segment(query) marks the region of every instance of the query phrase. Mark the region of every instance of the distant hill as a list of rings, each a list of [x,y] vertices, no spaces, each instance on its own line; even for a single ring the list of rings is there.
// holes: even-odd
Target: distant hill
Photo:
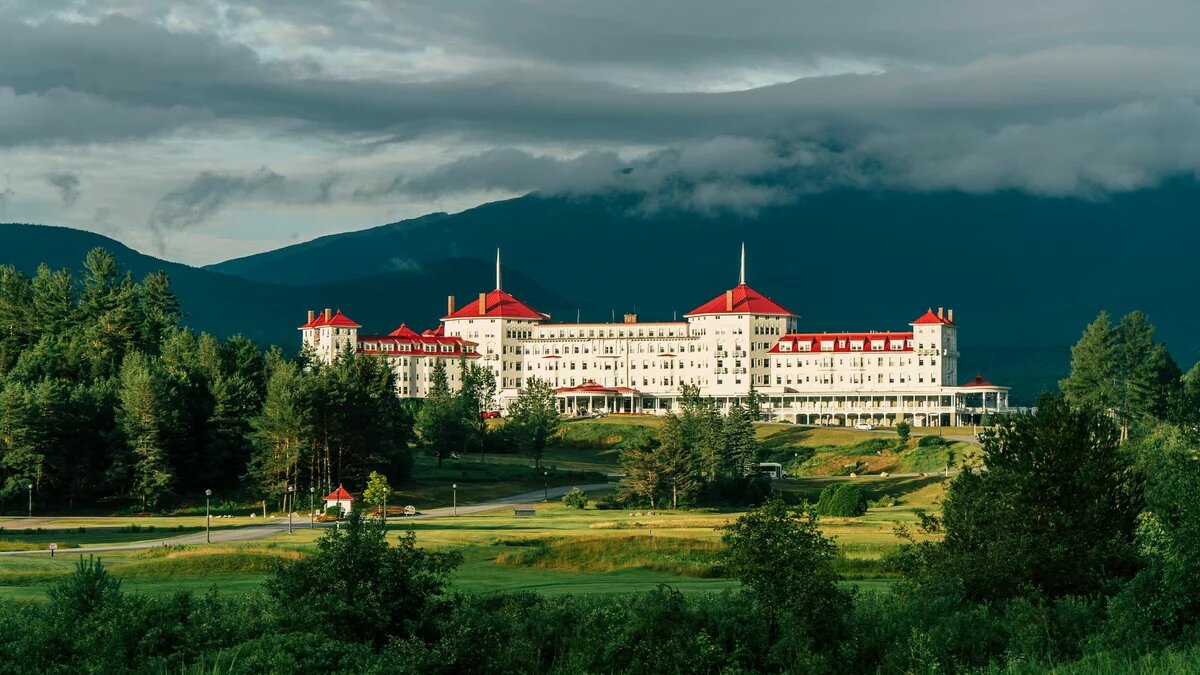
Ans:
[[[428,263],[420,269],[376,274],[366,278],[301,287],[264,283],[166,261],[142,254],[108,237],[68,228],[18,224],[0,224],[0,264],[11,264],[31,275],[42,261],[56,269],[64,267],[78,271],[87,252],[98,246],[109,250],[137,279],[160,269],[168,273],[186,314],[186,325],[221,336],[242,333],[263,344],[277,344],[289,350],[298,346],[297,326],[304,322],[306,309],[339,308],[364,326],[365,331],[387,332],[405,321],[415,328],[433,327],[446,308],[446,295],[454,294],[465,303],[480,289],[491,289],[494,284],[493,262],[468,258],[453,258]],[[545,311],[573,314],[579,303],[564,299],[514,269],[505,268],[505,286]]]
[[[254,280],[288,284],[344,282],[399,266],[418,266],[449,256],[489,257],[499,245],[507,263],[532,273],[560,293],[590,301],[598,310],[584,319],[601,320],[634,308],[645,318],[671,318],[709,299],[736,282],[738,243],[748,242],[748,282],[800,314],[804,330],[884,329],[901,327],[927,307],[954,307],[961,329],[963,377],[982,370],[990,379],[1018,387],[1017,399],[1027,402],[1066,373],[1070,345],[1101,308],[1118,315],[1135,308],[1148,312],[1184,369],[1200,359],[1200,314],[1192,310],[1200,293],[1191,262],[1200,246],[1200,189],[1194,181],[1179,181],[1163,187],[1095,200],[1043,198],[1019,193],[989,194],[836,191],[813,195],[794,205],[765,210],[755,218],[703,217],[675,212],[642,215],[633,199],[619,196],[582,199],[530,196],[487,204],[455,215],[440,214],[316,240],[209,267]]]

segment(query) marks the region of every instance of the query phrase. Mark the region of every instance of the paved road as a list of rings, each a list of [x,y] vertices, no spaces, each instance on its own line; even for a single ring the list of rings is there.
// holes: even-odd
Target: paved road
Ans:
[[[87,546],[59,551],[67,556],[82,553],[120,551],[145,549],[168,545],[193,545],[206,543],[205,531],[168,538],[102,546]],[[221,543],[251,541],[268,538],[287,531],[288,523],[286,519],[279,519],[267,524],[212,530],[212,543]],[[470,515],[517,504],[541,502],[547,495],[546,490],[537,490],[477,504],[457,506],[457,515]],[[393,518],[393,522],[402,522],[409,520],[454,517],[454,507],[434,508],[408,518]],[[574,486],[562,486],[548,489],[549,499],[559,499]],[[0,556],[27,555],[48,555],[49,550],[0,552]],[[579,485],[580,489],[590,492],[611,488],[611,483]],[[295,518],[292,525],[296,529],[309,528],[309,523],[307,518]],[[332,527],[334,523],[317,523],[318,528]],[[13,518],[13,522],[24,523],[26,519]],[[32,519],[46,521],[45,517]]]

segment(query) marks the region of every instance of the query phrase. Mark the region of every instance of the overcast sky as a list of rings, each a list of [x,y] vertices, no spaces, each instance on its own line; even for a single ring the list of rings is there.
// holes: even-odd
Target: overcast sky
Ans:
[[[983,192],[1007,189],[1092,200],[1200,171],[1200,3],[1195,0],[1011,0],[1000,2],[805,0],[524,0],[254,0],[227,2],[144,0],[0,0],[0,220],[68,225],[103,232],[146,252],[190,263],[206,263],[439,210],[452,211],[534,190],[574,194],[616,189],[639,193],[643,210],[685,207],[701,218],[725,211],[748,213],[835,186]]]

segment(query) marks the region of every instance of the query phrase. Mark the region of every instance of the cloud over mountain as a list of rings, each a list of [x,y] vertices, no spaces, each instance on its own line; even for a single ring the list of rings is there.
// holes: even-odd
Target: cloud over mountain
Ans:
[[[47,185],[45,176],[69,171],[54,160],[67,148],[101,149],[110,185],[104,205],[89,203],[91,191],[73,198],[158,234],[234,227],[294,199],[317,206],[290,220],[289,232],[321,233],[347,222],[373,221],[533,190],[565,194],[618,190],[642,194],[644,208],[749,212],[831,187],[1026,191],[1037,194],[1093,199],[1200,172],[1200,44],[1194,39],[1200,4],[1168,0],[1141,7],[1111,0],[991,3],[764,2],[575,1],[563,3],[495,2],[298,2],[190,3],[141,0],[28,2],[0,6],[0,147],[17,159],[8,211],[47,218],[70,206],[60,185]],[[270,240],[275,219],[268,215],[253,239]],[[275,181],[257,172],[275,166]]]

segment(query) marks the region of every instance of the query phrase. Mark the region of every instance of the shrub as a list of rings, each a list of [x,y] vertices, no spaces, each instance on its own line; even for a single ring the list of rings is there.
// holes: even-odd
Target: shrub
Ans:
[[[928,447],[935,448],[944,447],[948,445],[947,441],[943,437],[936,435],[922,436],[917,442],[917,446],[924,448]]]
[[[895,427],[897,435],[902,442],[907,442],[910,436],[911,430],[911,425],[906,422],[900,422]]]
[[[831,484],[822,491],[817,506],[817,513],[824,516],[845,517],[857,517],[865,514],[867,507],[867,501],[858,485],[848,482],[837,484]]]
[[[616,489],[605,494],[595,502],[595,508],[601,510],[619,510],[623,509],[625,505],[625,501],[622,495]]]
[[[570,491],[563,495],[562,502],[569,508],[584,510],[588,503],[588,499],[586,493],[577,487],[573,487]]]

